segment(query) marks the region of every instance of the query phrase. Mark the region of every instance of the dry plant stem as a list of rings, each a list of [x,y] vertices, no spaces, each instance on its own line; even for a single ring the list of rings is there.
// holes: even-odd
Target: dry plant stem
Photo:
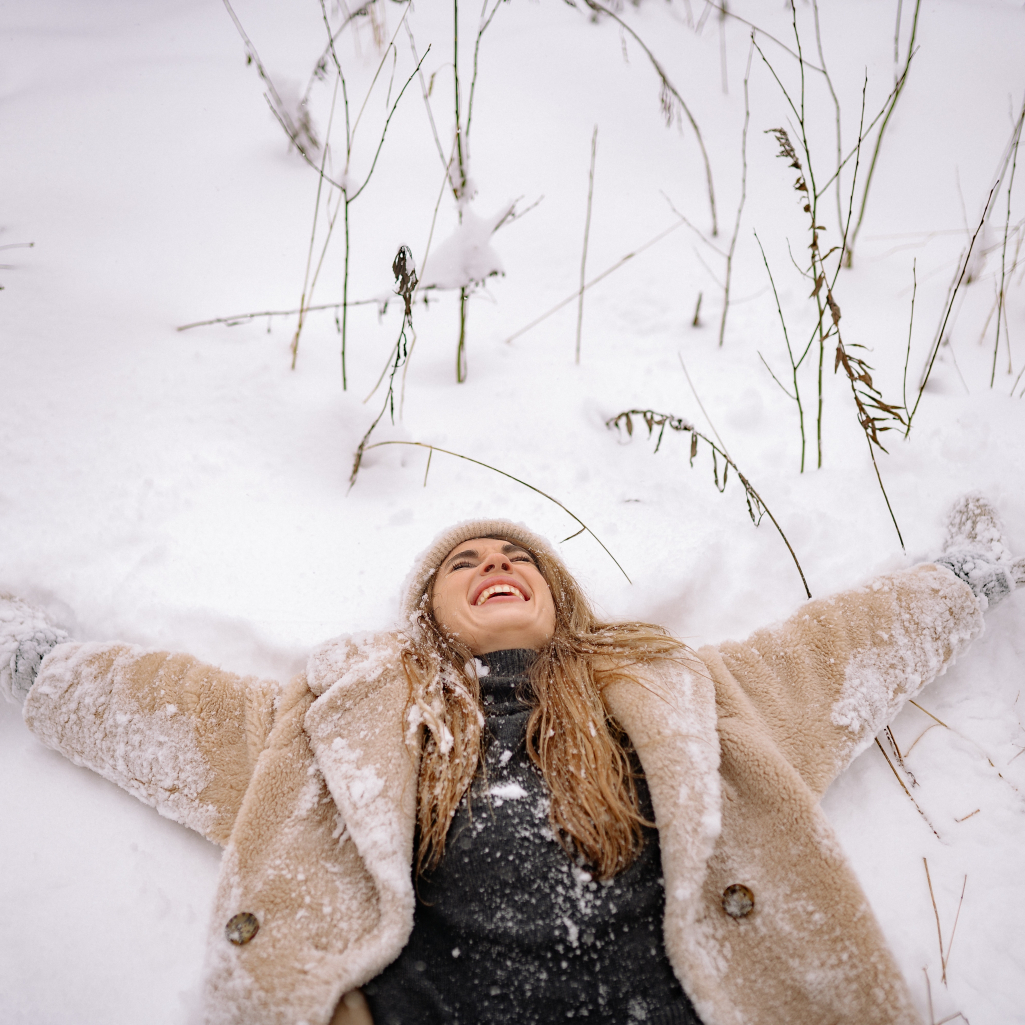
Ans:
[[[806,438],[803,406],[801,401],[797,371],[804,357],[808,351],[807,347],[801,358],[795,361],[773,276],[760,240],[755,231],[755,236],[769,277],[783,331],[787,351],[792,371],[793,394],[778,380],[766,361],[759,355],[770,374],[786,395],[796,402],[798,410],[801,445],[800,472],[804,473],[806,453]]]
[[[469,182],[469,146],[473,104],[479,67],[479,50],[482,36],[489,26],[502,1],[497,0],[490,15],[486,15],[488,0],[484,0],[480,23],[475,42],[473,68],[465,129],[462,124],[458,50],[459,34],[458,0],[453,0],[454,27],[453,34],[453,53],[455,137],[458,172],[458,182],[452,183],[457,205],[459,221],[462,222],[463,206],[469,198],[466,193]],[[459,332],[456,356],[456,383],[463,383],[467,377],[466,343],[467,306],[471,288],[465,285],[460,288],[459,317]]]
[[[899,39],[902,11],[902,6],[903,0],[898,0],[894,40],[894,78],[897,79],[897,68],[899,61]]]
[[[333,122],[339,82],[336,78],[324,144],[316,194],[315,207],[309,245],[297,325],[291,348],[292,352],[291,370],[295,370],[299,342],[305,318],[307,293],[310,283],[310,273],[324,181],[324,173],[329,150],[330,135]],[[321,264],[324,257],[322,251]],[[319,275],[320,263],[317,269]]]
[[[584,4],[594,12],[604,14],[613,20],[634,39],[648,58],[662,82],[662,106],[668,120],[671,124],[673,112],[672,102],[675,98],[694,131],[704,162],[712,221],[712,236],[718,236],[718,223],[711,166],[699,127],[689,108],[678,91],[669,79],[662,66],[638,34],[616,13],[596,0],[583,0]]]
[[[729,457],[728,451],[725,444],[719,435],[708,413],[704,406],[696,389],[680,352],[678,352],[678,359],[691,391],[699,407],[718,443],[724,454]]]
[[[382,56],[355,121],[351,123],[347,85],[344,73],[334,45],[335,35],[331,31],[325,0],[320,0],[322,16],[328,35],[328,48],[342,89],[346,126],[346,142],[344,175],[341,183],[326,179],[341,191],[345,244],[343,275],[343,292],[341,330],[341,370],[343,390],[347,389],[346,353],[347,349],[348,293],[351,259],[351,230],[350,207],[366,187],[373,175],[394,113],[412,78],[417,75],[429,49],[404,84],[390,108],[384,123],[371,166],[361,185],[353,190],[349,180],[349,172],[355,135],[361,117],[390,51],[394,50],[394,41],[405,22],[411,5],[407,2],[398,24]]]
[[[690,460],[691,467],[697,453],[699,440],[704,442],[712,449],[714,481],[717,488],[721,493],[725,489],[729,468],[734,470],[744,490],[749,516],[757,527],[763,514],[768,516],[785,544],[799,572],[807,597],[812,598],[805,576],[795,553],[778,522],[760,496],[723,448],[708,438],[687,421],[672,414],[659,413],[652,410],[631,409],[620,413],[606,421],[606,427],[614,427],[618,430],[625,426],[628,436],[633,436],[633,426],[632,417],[638,416],[644,421],[650,438],[656,426],[660,429],[655,451],[659,450],[666,426],[673,431],[691,433]],[[721,457],[726,464],[720,486],[718,474],[717,457]]]
[[[941,961],[942,975],[941,981],[947,985],[946,972],[949,961],[952,944],[958,923],[967,881],[967,874],[965,876],[953,927],[945,951],[939,913],[935,898],[928,866],[927,859],[923,856],[923,860],[931,900],[934,912],[937,927],[938,939]]]
[[[967,271],[972,251],[986,221],[996,190],[1000,184],[999,179],[990,192],[977,228],[971,239],[960,265],[955,272],[954,283],[948,294],[948,299],[940,325],[931,347],[931,351],[922,375],[915,404],[906,417],[905,438],[909,435],[913,419],[927,384],[944,337],[945,330],[956,298]]]
[[[467,180],[466,167],[463,150],[463,131],[460,113],[460,97],[458,45],[459,41],[459,31],[458,0],[453,0],[454,25],[453,44],[453,60],[456,146],[459,172],[458,192],[456,196],[457,202],[464,197]]]
[[[231,316],[214,318],[178,326],[175,330],[179,332],[199,327],[221,324],[232,327],[253,319],[293,316],[300,312],[299,308],[284,310],[273,310],[249,312]],[[343,302],[325,304],[307,305],[304,313],[327,310],[341,310]],[[375,298],[353,301],[347,304],[351,306],[375,305],[379,307],[386,306],[386,301]]]
[[[856,239],[863,219],[869,191],[885,132],[898,100],[902,92],[913,55],[921,0],[916,1],[906,59],[903,72],[898,79],[894,89],[884,118],[879,130],[863,188],[861,202],[857,219],[851,235],[847,253],[847,266],[851,267]]]
[[[996,330],[990,386],[992,388],[995,382],[995,372],[1000,341],[1001,316],[1004,312],[1005,296],[1007,242],[1009,233],[1012,193],[1016,167],[1016,159],[1022,131],[1023,121],[1025,117],[1025,101],[1014,128],[1010,176],[1007,189],[1007,198],[1005,224],[1001,254],[1001,271],[998,304]],[[1008,353],[1010,358],[1009,336],[1007,336]]]
[[[912,743],[905,754],[905,756],[909,756],[919,741],[931,730],[937,728],[938,723],[933,723],[928,726],[922,732]]]
[[[260,58],[256,49],[233,9],[229,0],[223,0],[224,6],[243,41],[247,52],[247,61],[254,64],[261,79],[266,85],[268,92],[266,99],[273,113],[300,154],[313,166],[312,161],[307,149],[311,148],[315,151],[319,146],[308,126],[296,125],[276,89]],[[301,137],[306,134],[306,141]]]
[[[706,0],[707,7],[717,11],[723,16],[737,21],[747,26],[754,32],[773,42],[791,56],[801,60],[799,54],[777,38],[768,33],[752,22],[728,10],[725,4],[717,4],[710,0]],[[823,73],[823,69],[809,63],[805,62],[806,66],[811,70]]]
[[[691,326],[696,328],[700,326],[700,311],[703,293],[699,291]]]
[[[908,339],[903,379],[903,409],[907,412],[907,395],[906,391],[907,373],[910,356],[912,337],[915,302],[917,291],[917,259],[913,260],[913,286],[909,324]]]
[[[585,285],[586,277],[586,266],[592,206],[594,174],[598,131],[598,126],[595,124],[592,135],[588,193],[581,266],[575,349],[575,363],[580,364],[581,338]]]
[[[600,539],[580,518],[557,499],[539,488],[507,472],[463,454],[425,443],[413,441],[389,440],[368,445],[364,451],[391,445],[397,445],[424,448],[429,450],[428,467],[434,451],[463,460],[493,471],[523,486],[547,499],[564,511],[580,526],[580,530],[564,540],[570,539],[585,531],[590,534],[610,558],[631,585],[632,580],[604,543]],[[358,470],[358,465],[354,470],[352,483],[355,483],[355,474]]]
[[[836,199],[838,222],[838,228],[842,233],[844,226],[841,175],[842,155],[841,108],[827,68],[821,38],[818,0],[812,0],[817,50],[827,86],[833,102],[835,113],[836,145],[837,157],[836,190]]]
[[[951,728],[941,720],[912,699],[909,699],[909,703],[931,718],[937,723],[947,729]]]
[[[406,330],[412,331],[412,303],[418,282],[411,251],[405,246],[401,246],[393,260],[392,269],[396,284],[395,293],[402,298],[404,306],[399,334],[389,359],[391,370],[387,392],[381,410],[364,435],[356,451],[350,479],[350,489],[354,485],[364,451],[373,432],[386,411],[390,411],[392,424],[395,420],[394,403],[394,383],[397,372],[408,360],[410,345]]]
[[[851,192],[851,202],[840,245],[823,254],[819,245],[819,232],[825,230],[818,222],[817,207],[820,192],[816,188],[810,147],[806,131],[804,62],[801,63],[801,89],[798,107],[762,52],[758,51],[779,85],[798,122],[805,161],[803,165],[785,129],[770,129],[780,146],[779,156],[784,157],[797,172],[794,190],[804,194],[803,209],[809,216],[811,238],[809,272],[799,270],[814,282],[811,298],[815,298],[817,314],[815,324],[819,353],[817,381],[817,405],[816,428],[817,467],[822,466],[823,380],[825,344],[831,337],[836,337],[835,373],[842,365],[850,385],[859,423],[865,435],[875,474],[902,547],[903,539],[878,466],[875,449],[885,450],[879,438],[881,432],[891,429],[887,420],[904,426],[905,422],[901,407],[885,402],[873,383],[868,363],[848,351],[843,342],[839,326],[841,311],[832,293],[841,266],[846,245],[860,156],[860,142],[864,137],[864,113],[867,90],[867,73],[863,86],[862,107]],[[838,249],[839,257],[830,282],[824,261]],[[800,55],[801,46],[796,17],[796,5],[790,2],[796,46]],[[827,308],[830,324],[826,319]]]
[[[743,86],[744,94],[745,114],[742,137],[741,155],[742,159],[741,195],[738,205],[734,228],[726,258],[724,289],[724,301],[719,334],[719,348],[723,346],[730,300],[730,289],[733,259],[740,227],[742,213],[746,199],[747,162],[746,155],[746,144],[750,117],[749,94],[749,82],[751,66],[754,50],[754,36],[752,32]]]
[[[923,811],[900,776],[879,740],[876,737],[875,742],[898,782],[934,835],[942,842],[942,838]]]
[[[490,25],[503,0],[497,0],[490,14],[487,13],[488,0],[484,0],[481,14],[480,25],[475,42],[472,79],[467,108],[466,134],[467,138],[467,147],[469,147],[469,137],[472,120],[473,106],[475,94],[475,89],[478,76],[478,64],[479,52],[482,36]]]
[[[623,257],[613,265],[584,285],[584,292],[620,268],[626,263],[677,229],[685,222],[681,220]],[[507,344],[524,334],[578,298],[579,290],[575,290],[571,295],[562,300],[539,317],[503,340]]]
[[[727,53],[726,48],[725,25],[727,13],[725,0],[719,15],[719,31],[720,53],[721,79],[721,87],[724,95],[728,95]]]

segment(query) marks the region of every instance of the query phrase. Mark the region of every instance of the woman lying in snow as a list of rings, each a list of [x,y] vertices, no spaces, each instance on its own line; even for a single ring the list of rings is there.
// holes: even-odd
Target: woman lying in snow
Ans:
[[[190,658],[118,644],[75,644],[23,601],[0,600],[0,684],[24,703],[24,719],[42,741],[225,847],[209,940],[204,1014],[209,1023],[534,1023],[561,1021],[792,1025],[912,1023],[919,1019],[877,924],[817,802],[832,780],[918,690],[935,678],[982,628],[982,611],[1025,582],[1025,560],[1011,562],[991,506],[975,495],[956,505],[941,558],[801,608],[793,617],[746,640],[692,651],[653,625],[602,623],[545,540],[506,520],[465,523],[441,535],[415,566],[406,590],[403,631],[330,641],[289,686],[234,676]]]

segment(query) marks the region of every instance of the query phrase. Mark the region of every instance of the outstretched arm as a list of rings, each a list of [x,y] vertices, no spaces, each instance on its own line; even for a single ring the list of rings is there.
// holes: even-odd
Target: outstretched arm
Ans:
[[[966,496],[951,513],[944,553],[933,563],[883,577],[855,590],[804,605],[790,620],[757,632],[745,642],[724,644],[700,652],[716,680],[723,727],[768,736],[796,768],[815,793],[822,794],[833,779],[897,713],[905,702],[939,675],[982,629],[982,611],[1025,582],[1025,563],[1010,560],[993,508],[978,496]]]
[[[67,635],[51,624],[42,612],[9,596],[0,597],[0,684],[9,697],[24,701],[23,715],[30,729],[46,744],[75,762],[99,773],[172,819],[193,828],[217,843],[226,844],[256,761],[264,747],[278,709],[280,689],[276,682],[236,676],[187,656],[151,651],[125,644],[65,643]]]

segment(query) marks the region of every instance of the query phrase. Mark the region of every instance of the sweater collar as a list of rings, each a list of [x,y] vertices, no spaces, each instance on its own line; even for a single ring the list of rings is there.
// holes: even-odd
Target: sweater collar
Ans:
[[[478,661],[487,667],[487,673],[483,675],[485,680],[490,677],[525,677],[537,655],[535,650],[523,648],[518,648],[490,652],[479,657]]]

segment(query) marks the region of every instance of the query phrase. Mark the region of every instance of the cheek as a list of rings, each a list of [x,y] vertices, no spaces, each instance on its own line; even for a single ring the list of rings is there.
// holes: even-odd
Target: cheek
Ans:
[[[460,626],[459,619],[460,605],[454,598],[450,588],[440,587],[434,591],[431,602],[432,615],[436,623],[443,631],[450,632],[456,630]]]

